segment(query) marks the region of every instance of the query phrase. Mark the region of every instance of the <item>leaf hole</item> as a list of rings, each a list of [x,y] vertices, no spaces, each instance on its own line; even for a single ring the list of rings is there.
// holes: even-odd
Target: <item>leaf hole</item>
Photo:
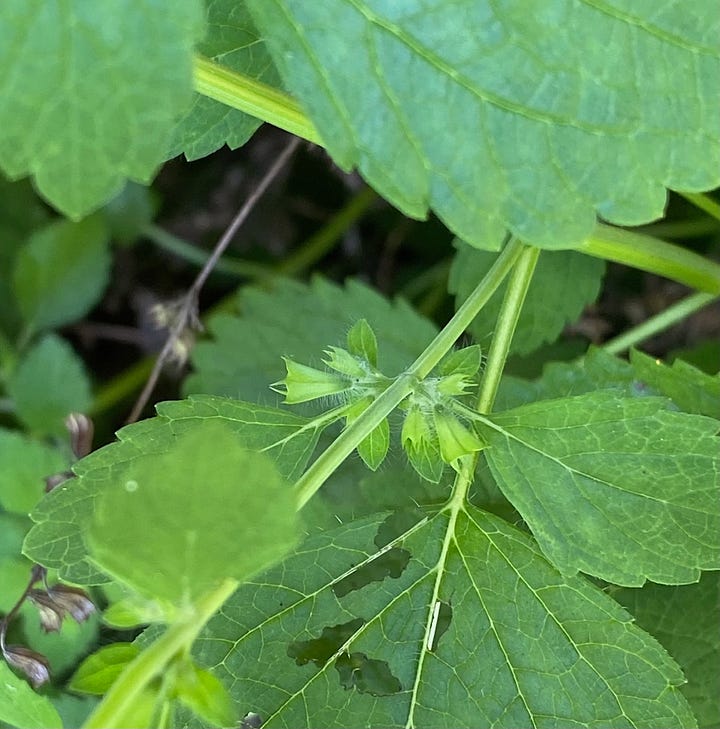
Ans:
[[[360,589],[373,582],[382,582],[386,577],[396,578],[400,577],[409,562],[411,555],[408,551],[400,548],[394,547],[346,576],[333,585],[333,591],[337,597],[343,597],[353,591]]]
[[[375,696],[388,696],[402,692],[402,686],[399,680],[393,675],[387,662],[370,658],[362,652],[342,653],[335,662],[335,667],[338,672],[341,684],[346,690],[355,689],[361,693],[365,693]]]
[[[295,661],[298,666],[306,665],[309,661],[315,663],[318,667],[326,664],[329,659],[361,628],[365,621],[357,618],[346,623],[325,627],[319,637],[305,641],[296,641],[290,644],[286,654]]]

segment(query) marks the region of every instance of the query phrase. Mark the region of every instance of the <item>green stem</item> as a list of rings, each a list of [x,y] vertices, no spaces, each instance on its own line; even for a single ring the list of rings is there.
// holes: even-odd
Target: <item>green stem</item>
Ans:
[[[448,352],[500,285],[515,263],[522,250],[522,244],[513,239],[501,253],[490,270],[448,323],[409,368],[396,379],[357,419],[353,421],[313,463],[295,485],[299,508],[303,506],[345,459],[410,392],[418,381],[424,379]]]
[[[144,688],[157,676],[161,674],[177,654],[191,645],[203,627],[238,587],[238,581],[228,579],[212,592],[200,599],[195,606],[192,616],[168,627],[165,633],[154,643],[144,650],[125,668],[103,699],[83,725],[83,729],[121,729],[126,726],[125,715]]]
[[[317,130],[304,113],[298,103],[290,96],[274,88],[242,74],[233,71],[197,54],[194,63],[194,83],[196,91],[217,101],[274,125],[306,140],[324,146]]]
[[[645,235],[603,225],[599,225],[593,235],[578,245],[577,249],[596,257],[617,262],[666,277],[701,291],[720,295],[720,264],[679,246]]]
[[[324,257],[334,246],[341,237],[369,208],[379,198],[376,192],[368,187],[364,187],[350,199],[344,207],[336,214],[330,218],[324,226],[284,260],[278,267],[278,273],[288,276],[293,276],[309,268]]]
[[[527,246],[521,254],[509,280],[507,289],[495,327],[480,391],[478,397],[477,410],[483,414],[491,411],[520,314],[541,249]]]
[[[691,314],[719,299],[711,294],[700,292],[691,295],[672,305],[663,311],[604,344],[602,348],[610,354],[618,354],[644,341],[684,319]]]
[[[697,207],[705,212],[717,220],[720,220],[720,205],[707,194],[699,193],[678,193]]]
[[[148,224],[142,230],[142,234],[160,247],[176,255],[189,262],[202,267],[211,255],[190,243],[181,239],[153,224]],[[247,261],[227,256],[222,256],[214,267],[214,271],[241,277],[258,278],[274,275],[273,269],[268,266],[251,261]]]

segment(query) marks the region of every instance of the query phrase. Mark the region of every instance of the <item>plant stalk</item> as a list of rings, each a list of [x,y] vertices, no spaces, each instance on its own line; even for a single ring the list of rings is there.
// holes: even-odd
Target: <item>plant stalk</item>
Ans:
[[[83,725],[83,729],[122,729],[127,726],[125,715],[144,688],[170,664],[174,657],[191,646],[202,628],[236,590],[239,583],[235,580],[227,579],[216,589],[198,601],[191,616],[170,626],[158,640],[140,653],[122,672],[102,700]]]

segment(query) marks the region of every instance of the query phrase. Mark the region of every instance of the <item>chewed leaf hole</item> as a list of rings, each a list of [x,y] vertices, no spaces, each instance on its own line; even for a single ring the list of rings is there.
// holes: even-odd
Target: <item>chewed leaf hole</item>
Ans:
[[[290,644],[287,651],[288,656],[294,659],[298,667],[312,661],[318,666],[324,665],[354,633],[358,631],[365,621],[358,618],[346,623],[325,627],[319,638],[312,639],[305,641],[296,641]]]
[[[392,673],[387,662],[369,658],[363,653],[357,652],[353,653],[342,653],[335,662],[335,667],[338,672],[341,685],[346,689],[355,689],[361,693],[366,693],[375,696],[386,696],[398,693],[403,690],[400,682]]]
[[[337,597],[342,597],[373,582],[381,582],[387,577],[398,578],[406,568],[411,556],[409,551],[400,548],[394,547],[356,570],[333,585],[333,591]]]

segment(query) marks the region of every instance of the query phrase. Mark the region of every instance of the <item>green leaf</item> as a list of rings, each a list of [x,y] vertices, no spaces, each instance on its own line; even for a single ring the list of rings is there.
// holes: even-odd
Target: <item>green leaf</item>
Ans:
[[[681,667],[688,681],[681,689],[694,711],[700,729],[713,729],[720,726],[720,673],[717,669],[720,658],[720,632],[716,629],[720,622],[720,575],[716,573],[704,573],[699,583],[680,587],[649,584],[641,589],[620,589],[612,592],[612,596],[632,613],[639,626],[660,640]]]
[[[279,567],[241,587],[209,624],[196,645],[197,659],[212,669],[245,708],[260,715],[266,727],[285,726],[479,727],[578,726],[692,727],[695,720],[677,687],[683,675],[659,644],[633,624],[629,615],[606,595],[580,577],[563,578],[544,558],[531,538],[499,519],[469,506],[454,513],[450,508],[413,524],[382,514],[311,538]]]
[[[667,402],[658,398],[625,398],[610,390],[580,396],[540,402],[499,414],[477,427],[490,445],[486,452],[491,471],[500,488],[526,521],[547,557],[564,573],[573,574],[579,570],[620,585],[639,586],[647,579],[666,584],[681,584],[697,581],[701,569],[720,568],[720,453],[717,442],[718,423],[712,419],[666,410]]]
[[[3,660],[0,660],[0,721],[22,729],[61,729],[63,725],[60,717],[48,698],[37,693],[31,688],[27,681],[16,676]]]
[[[197,716],[207,722],[212,726],[221,727],[235,726],[238,717],[233,702],[223,684],[211,673],[189,662],[179,672],[175,687],[178,699],[184,704]]]
[[[27,586],[30,575],[32,564],[24,558],[16,556],[0,557],[0,583],[2,586],[2,591],[0,591],[0,613],[7,614],[12,608],[23,593]]]
[[[20,251],[16,261],[13,281],[15,294],[27,326],[33,331],[59,326],[81,318],[97,303],[108,281],[111,260],[108,249],[108,231],[101,216],[93,216],[80,222],[60,221],[51,224],[33,234],[27,244]]]
[[[577,319],[586,305],[596,300],[599,293],[605,266],[604,261],[571,251],[546,251],[539,257],[511,345],[511,352],[525,354],[532,352],[544,343],[554,341],[560,334],[565,325]],[[497,254],[476,250],[461,242],[456,243],[458,250],[454,257],[449,280],[449,290],[456,295],[456,309],[461,305],[494,263]],[[493,295],[468,329],[477,341],[483,344],[488,343],[494,331],[506,288],[504,283]]]
[[[220,313],[207,324],[214,341],[199,342],[192,354],[194,373],[184,381],[185,393],[207,393],[267,402],[269,384],[277,380],[282,372],[281,354],[311,366],[320,366],[322,353],[329,345],[343,343],[349,329],[361,318],[365,318],[378,339],[378,368],[389,377],[407,368],[437,334],[436,327],[401,300],[391,302],[363,284],[352,280],[342,287],[316,277],[309,286],[291,281],[279,281],[271,292],[244,288],[238,296],[239,317]]]
[[[69,682],[68,687],[71,691],[90,694],[101,695],[105,693],[127,665],[139,654],[140,648],[132,643],[117,642],[103,647],[86,658],[77,669]]]
[[[562,2],[499,5],[473,0],[428,4],[419,0],[398,3],[344,0],[330,4],[297,0],[249,0],[248,4],[288,90],[301,102],[334,159],[344,168],[356,166],[373,187],[407,215],[424,218],[430,206],[455,234],[479,247],[503,237],[506,227],[526,241],[550,248],[566,248],[589,236],[598,214],[610,222],[633,226],[663,216],[665,189],[709,190],[720,184],[720,97],[717,35],[712,0],[694,0],[658,8],[654,2],[626,7]]]
[[[49,334],[27,352],[8,381],[7,390],[13,401],[16,414],[28,429],[39,434],[65,435],[63,422],[69,413],[87,411],[91,403],[90,386],[83,362],[65,340],[53,334]]]
[[[477,373],[482,363],[482,348],[478,345],[473,345],[451,352],[441,361],[437,369],[440,376],[461,375],[468,378],[474,377]]]
[[[318,429],[306,419],[285,411],[211,396],[198,396],[185,401],[160,403],[157,407],[159,416],[121,429],[117,434],[119,441],[94,452],[74,466],[77,478],[62,485],[47,495],[31,515],[36,524],[25,539],[24,551],[32,560],[58,570],[62,578],[77,584],[101,584],[108,581],[108,577],[87,561],[88,553],[82,537],[83,526],[91,519],[96,507],[96,496],[108,489],[110,483],[119,483],[126,467],[140,456],[166,453],[174,448],[177,437],[200,426],[209,420],[221,421],[249,449],[266,451],[283,477],[291,482],[297,479],[304,469],[317,443]]]
[[[207,3],[207,28],[205,37],[197,48],[200,53],[235,71],[274,87],[280,86],[279,76],[262,39],[259,35],[245,5],[232,0],[213,0]],[[195,94],[191,108],[179,122],[174,132],[167,157],[172,157],[183,152],[189,161],[211,154],[225,144],[232,150],[243,145],[261,124],[260,120],[199,94]]]
[[[365,464],[373,471],[377,470],[384,460],[388,453],[390,442],[390,437],[389,424],[386,417],[357,447],[357,451]]]
[[[144,228],[153,221],[159,206],[159,197],[153,189],[129,181],[121,191],[107,203],[101,211],[111,235],[117,241],[126,245],[132,243],[143,235]]]
[[[59,451],[25,436],[18,432],[0,428],[0,463],[4,464],[0,472],[0,505],[3,509],[20,514],[28,514],[46,492],[44,479],[48,476],[61,472],[69,466]]]
[[[147,183],[164,158],[168,136],[178,115],[184,111],[191,98],[191,54],[193,43],[202,32],[201,5],[197,0],[140,4],[126,0],[118,4],[72,2],[57,6],[40,1],[8,0],[3,3],[0,27],[0,67],[14,69],[0,78],[0,96],[5,100],[0,111],[0,164],[12,178],[31,173],[40,192],[66,215],[78,219],[117,194],[126,177]]]
[[[167,601],[179,607],[190,605],[227,578],[243,580],[267,567],[288,552],[297,539],[295,498],[268,455],[245,449],[234,433],[216,421],[196,426],[191,432],[180,435],[168,451],[158,455],[139,456],[120,469],[97,499],[94,516],[87,530],[87,540],[93,561],[104,571],[144,595]]]
[[[378,346],[376,337],[371,327],[365,319],[361,319],[352,326],[347,335],[347,344],[349,352],[357,357],[361,357],[367,361],[372,367],[377,367]]]
[[[633,349],[630,360],[638,378],[662,394],[670,398],[682,411],[713,417],[720,420],[720,376],[711,376],[680,360],[675,360],[670,368],[660,361]]]

